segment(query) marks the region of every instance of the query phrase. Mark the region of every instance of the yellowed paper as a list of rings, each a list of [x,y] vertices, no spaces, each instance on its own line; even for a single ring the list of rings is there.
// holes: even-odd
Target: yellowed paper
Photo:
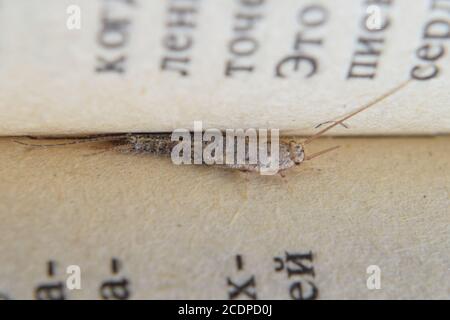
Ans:
[[[291,299],[299,296],[298,285],[303,287],[303,298],[311,298],[313,285],[318,299],[352,298],[361,299],[398,298],[425,299],[448,298],[450,258],[449,226],[450,222],[450,138],[327,139],[318,141],[311,151],[337,145],[343,147],[331,156],[322,157],[289,171],[286,177],[247,174],[204,166],[174,166],[169,159],[108,153],[94,156],[84,156],[99,150],[85,146],[39,149],[18,145],[5,138],[0,140],[0,227],[1,241],[0,294],[12,298],[48,298],[48,286],[62,285],[62,289],[52,293],[70,299],[111,297],[111,292],[101,287],[127,280],[126,290],[130,299],[164,298],[203,299],[229,299],[234,291],[228,280],[240,286],[254,276],[254,286],[246,288],[259,299]],[[312,261],[305,258],[300,261],[315,272],[310,274],[288,277],[286,267],[299,268],[292,262],[280,269],[280,259],[286,262],[286,254],[312,254]],[[81,290],[68,290],[66,283],[70,276],[66,269],[74,264],[81,269]],[[374,288],[371,280],[374,266],[379,268],[380,288]],[[112,258],[118,262],[118,272],[112,273]],[[246,294],[241,293],[233,298],[250,299]],[[241,270],[237,269],[237,255],[241,261]]]

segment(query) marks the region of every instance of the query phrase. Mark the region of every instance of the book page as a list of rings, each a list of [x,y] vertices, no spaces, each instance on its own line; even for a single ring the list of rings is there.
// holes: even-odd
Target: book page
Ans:
[[[207,128],[276,128],[291,134],[311,134],[317,124],[341,117],[410,78],[415,80],[401,91],[351,121],[351,130],[337,127],[332,134],[434,134],[450,132],[448,42],[450,37],[449,4],[446,0],[416,0],[374,1],[347,0],[297,1],[292,0],[274,1],[253,0],[227,1],[172,0],[168,1],[51,0],[41,1],[1,0],[0,5],[0,135],[38,134],[63,134],[172,131],[177,128],[192,129],[194,121],[202,121]]]
[[[450,188],[450,138],[401,138],[369,139],[357,138],[323,139],[310,147],[312,151],[338,145],[343,147],[331,156],[321,157],[288,171],[285,178],[245,173],[208,166],[174,166],[169,158],[124,155],[112,152],[93,155],[99,149],[83,145],[44,149],[21,146],[6,138],[0,139],[0,225],[1,243],[0,294],[9,298],[124,299],[433,299],[448,298],[450,258],[449,226]],[[81,289],[70,289],[71,267],[80,267]],[[116,297],[111,293],[114,283],[117,288]],[[288,269],[299,271],[288,277]],[[235,289],[247,283],[245,291]]]

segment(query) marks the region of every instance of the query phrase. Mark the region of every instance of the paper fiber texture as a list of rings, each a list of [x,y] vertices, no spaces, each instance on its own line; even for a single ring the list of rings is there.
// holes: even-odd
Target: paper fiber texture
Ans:
[[[317,299],[439,299],[447,299],[449,294],[450,250],[449,234],[450,216],[450,137],[422,138],[390,138],[339,138],[321,139],[309,148],[311,152],[336,145],[343,146],[338,151],[303,164],[286,173],[286,177],[257,175],[198,165],[175,166],[169,159],[147,156],[132,156],[111,152],[85,157],[99,151],[82,145],[59,148],[28,148],[11,142],[9,138],[0,139],[0,257],[0,297],[33,299],[48,298],[49,286],[55,286],[54,297],[63,294],[66,299],[100,299],[111,296],[111,290],[101,288],[109,283],[118,283],[117,290],[124,297],[121,288],[126,287],[130,299],[182,298],[187,299],[228,299],[235,289],[227,280],[241,286],[253,277],[255,282],[246,289],[260,299],[290,299],[299,297],[298,283],[303,287],[303,298],[310,298],[314,284]],[[68,277],[67,266],[79,265],[81,273],[81,290],[69,290],[66,284]],[[298,269],[297,260],[315,272],[288,277],[286,268]],[[286,262],[286,253],[305,255],[280,267],[280,260]],[[120,262],[116,274],[112,269],[113,258]],[[236,298],[249,299],[242,291]],[[374,278],[379,275],[380,288]],[[242,269],[237,268],[238,255]]]
[[[330,0],[326,1],[268,0],[167,0],[1,0],[0,7],[0,135],[89,133],[140,131],[170,131],[176,128],[192,128],[195,120],[203,121],[205,128],[276,128],[298,134],[311,134],[315,125],[344,115],[411,77],[417,79],[400,92],[348,122],[351,129],[336,128],[334,134],[433,134],[450,132],[450,62],[448,48],[450,33],[450,0]]]

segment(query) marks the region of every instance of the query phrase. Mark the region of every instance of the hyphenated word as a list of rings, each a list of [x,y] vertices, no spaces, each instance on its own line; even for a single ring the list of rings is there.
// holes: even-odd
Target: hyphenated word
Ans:
[[[101,298],[107,300],[125,300],[129,299],[131,294],[130,287],[130,282],[127,277],[122,275],[122,265],[121,261],[112,257],[110,267],[112,276],[107,280],[103,281],[101,285],[99,290]]]
[[[257,300],[256,285],[255,275],[242,275],[244,268],[244,263],[243,256],[239,254],[235,256],[235,262],[238,273],[235,277],[227,277],[228,295],[228,299],[232,300],[237,299],[246,299]]]
[[[68,298],[68,293],[70,290],[81,289],[81,268],[76,265],[71,265],[66,268],[66,274],[61,274],[60,269],[55,261],[51,260],[47,262],[46,271],[48,279],[35,287],[34,293],[34,297],[39,300],[63,300]],[[130,281],[125,277],[120,275],[122,270],[122,265],[121,261],[115,258],[111,259],[110,267],[112,275],[109,279],[102,282],[99,288],[100,298],[109,300],[113,299],[122,300],[127,299],[131,296],[130,285]],[[64,282],[63,276],[67,277]]]
[[[51,260],[47,262],[47,274],[48,280],[36,286],[34,293],[34,297],[39,300],[62,300],[66,299],[66,288],[63,280],[54,278],[57,276],[56,266],[56,262]]]

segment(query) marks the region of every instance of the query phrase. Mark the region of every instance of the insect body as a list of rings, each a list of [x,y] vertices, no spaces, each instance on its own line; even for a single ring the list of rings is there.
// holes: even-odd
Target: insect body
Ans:
[[[99,141],[108,141],[114,144],[110,147],[102,152],[112,150],[124,153],[170,156],[174,148],[179,142],[173,141],[171,133],[128,133],[126,134],[116,134],[88,137],[84,137],[70,142],[55,144],[32,144],[16,141],[17,143],[30,146],[48,147]],[[403,88],[411,80],[408,80],[375,99],[348,115],[326,127],[302,142],[289,141],[289,142],[280,141],[278,151],[278,171],[282,176],[282,172],[286,170],[323,154],[337,149],[339,146],[327,149],[311,155],[305,154],[305,146],[321,136],[326,132],[338,125],[344,125],[344,121],[349,119],[379,102]],[[245,152],[245,159],[244,163],[224,161],[218,165],[228,168],[244,171],[261,172],[268,168],[270,161],[262,162],[259,154],[257,162],[250,162],[250,156],[247,149]],[[269,142],[267,148],[268,153],[267,156],[269,160],[274,155],[270,153],[271,147]],[[203,141],[201,151],[203,156],[203,152],[208,145],[208,142]],[[191,159],[195,157],[194,151],[189,151]],[[192,133],[190,139],[194,141]],[[226,150],[224,145],[222,150]]]
[[[119,144],[116,148],[122,152],[128,153],[160,155],[170,156],[174,147],[179,143],[177,141],[173,141],[170,133],[132,133],[125,135],[123,142],[118,141]],[[306,159],[303,145],[294,141],[287,142],[281,141],[279,144],[279,170],[283,171],[301,163]],[[247,145],[245,156],[245,163],[235,163],[234,161],[226,162],[226,156],[224,156],[224,162],[217,164],[227,168],[238,169],[242,171],[260,172],[262,168],[268,167],[259,160],[255,163],[251,163],[249,153],[249,149]],[[271,157],[271,146],[269,142],[267,146],[268,157]],[[208,146],[208,142],[203,142],[202,151]],[[233,159],[236,159],[236,152],[234,152]],[[222,150],[226,149],[225,141]],[[190,159],[194,158],[193,152]],[[191,134],[191,141],[193,139]]]

